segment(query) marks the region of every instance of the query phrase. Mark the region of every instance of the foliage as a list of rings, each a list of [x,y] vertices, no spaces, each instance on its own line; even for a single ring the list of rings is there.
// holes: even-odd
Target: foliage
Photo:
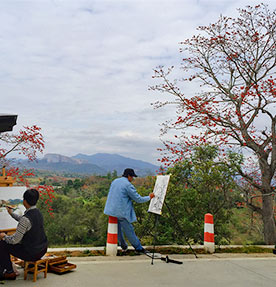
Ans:
[[[107,228],[108,218],[103,212],[106,198],[111,182],[114,178],[109,175],[105,176],[92,176],[85,178],[72,178],[65,181],[60,177],[55,179],[59,182],[59,187],[56,191],[56,199],[52,205],[52,211],[54,214],[54,218],[51,218],[47,212],[45,212],[45,205],[40,205],[40,207],[44,216],[45,228],[49,241],[51,245],[68,245],[76,244],[97,246],[98,245],[105,245]]]
[[[234,178],[236,172],[237,164],[231,165],[219,160],[218,155],[218,148],[211,146],[202,146],[194,149],[194,153],[187,159],[180,161],[167,171],[171,176],[162,215],[159,219],[158,230],[158,243],[176,243],[183,244],[189,240],[196,243],[203,243],[204,216],[207,212],[213,214],[215,223],[215,241],[219,244],[222,240],[229,242],[231,237],[229,229],[229,224],[233,211],[236,207],[235,203],[242,200],[237,190]],[[145,232],[152,231],[154,223],[149,219],[150,215],[146,215],[144,210],[137,205],[136,207],[139,216],[138,220],[143,221],[142,217],[145,216],[148,223],[146,230],[139,228],[139,232]]]
[[[226,165],[219,165],[219,159],[215,156],[216,166],[211,164],[212,160],[203,160],[204,164],[196,163],[194,167],[189,161],[181,163],[171,170],[172,175],[166,199],[167,206],[163,206],[163,213],[154,229],[154,216],[147,212],[149,203],[139,204],[134,203],[138,221],[134,224],[136,233],[144,245],[152,245],[156,234],[156,244],[171,244],[175,243],[186,244],[186,238],[191,242],[202,242],[203,234],[204,211],[216,213],[215,224],[216,242],[222,244],[229,243],[259,243],[261,234],[259,218],[255,217],[251,224],[251,215],[246,213],[246,209],[237,206],[233,203],[242,201],[234,188],[230,191],[232,184],[230,176],[234,170],[225,171]],[[76,178],[57,178],[60,185],[56,192],[57,199],[52,203],[54,218],[50,217],[46,205],[40,202],[39,207],[44,215],[46,232],[51,246],[90,245],[94,246],[106,244],[106,240],[108,217],[103,212],[107,194],[112,180],[109,176],[93,176],[86,178],[80,178],[83,184],[81,187],[73,186]],[[157,177],[149,176],[144,178],[136,178],[133,183],[139,193],[144,196],[152,192]],[[218,197],[212,196],[216,199],[220,199],[219,204],[225,203],[221,209],[217,212],[213,203],[209,204],[204,200],[210,200],[208,192],[203,190],[204,181],[197,182],[201,178],[209,183],[209,192],[213,186],[217,186],[215,190]],[[186,179],[188,174],[192,175],[189,179],[191,183],[200,186],[199,192],[188,184]],[[202,176],[203,166],[210,166],[208,170],[215,175],[207,174]],[[228,188],[228,197],[224,200],[224,191]],[[168,207],[173,210],[174,216],[169,215]],[[208,150],[215,155],[215,150],[205,148]],[[175,218],[179,222],[180,227],[176,225]],[[189,172],[183,171],[188,166]],[[221,213],[223,217],[219,218]],[[66,189],[69,184],[70,188]]]
[[[75,198],[73,199],[63,195],[57,195],[52,207],[55,215],[53,219],[43,210],[45,210],[43,206],[40,207],[44,215],[45,227],[50,244],[76,244],[74,243],[83,244],[91,244],[95,246],[100,245],[105,245],[105,239],[107,227],[107,222],[106,217],[103,213],[104,201],[98,198],[94,198],[88,201],[87,201],[82,198]]]
[[[166,142],[166,147],[171,154],[180,160],[191,147],[205,143],[215,143],[223,148],[238,146],[244,149],[253,156],[253,162],[259,163],[252,173],[252,167],[239,170],[240,175],[253,189],[243,185],[240,185],[249,200],[251,196],[251,191],[259,193],[262,202],[261,206],[256,206],[252,201],[248,200],[247,204],[262,216],[264,225],[264,239],[267,244],[273,244],[276,240],[275,220],[273,216],[273,203],[276,162],[276,124],[275,105],[276,101],[275,72],[276,60],[275,56],[276,22],[276,12],[269,10],[267,5],[262,4],[254,7],[248,6],[244,9],[238,9],[239,17],[235,18],[221,16],[216,23],[198,27],[199,33],[191,38],[183,41],[181,51],[184,55],[182,63],[182,71],[187,74],[183,77],[173,78],[174,67],[165,70],[162,66],[155,70],[155,78],[161,82],[151,89],[173,96],[173,100],[155,103],[156,108],[171,104],[175,104],[177,108],[177,120],[164,123],[163,128],[164,134],[170,129],[175,129],[183,131],[177,143]],[[199,93],[191,96],[184,94],[182,85],[193,82],[199,85]],[[163,157],[163,162],[167,163],[174,160],[169,155]]]
[[[240,208],[235,209],[229,225],[229,229],[231,230],[231,235],[232,239],[236,245],[244,245],[248,244],[250,245],[255,244],[264,245],[263,236],[263,229],[262,220],[259,214],[247,208],[240,207]]]

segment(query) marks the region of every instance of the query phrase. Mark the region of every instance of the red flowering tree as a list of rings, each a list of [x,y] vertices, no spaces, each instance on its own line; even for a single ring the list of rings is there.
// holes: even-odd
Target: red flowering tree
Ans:
[[[183,55],[180,72],[174,67],[167,69],[160,67],[156,68],[154,76],[159,82],[150,89],[168,94],[173,97],[168,101],[155,103],[155,107],[161,107],[171,104],[175,104],[177,108],[177,119],[163,124],[163,132],[166,133],[170,129],[181,129],[181,135],[177,144],[166,143],[168,149],[181,157],[191,146],[214,142],[222,148],[227,148],[241,147],[246,150],[245,156],[250,154],[257,164],[257,170],[239,169],[240,174],[250,187],[243,190],[247,193],[247,202],[250,207],[261,215],[264,223],[264,239],[267,244],[275,244],[276,238],[274,211],[275,176],[276,162],[276,85],[275,71],[276,63],[276,11],[271,12],[266,5],[262,4],[254,7],[248,6],[244,9],[238,9],[239,16],[235,18],[221,16],[216,23],[198,27],[199,33],[181,43],[180,51]],[[189,82],[194,91],[187,96],[184,91]],[[253,196],[261,198],[261,204],[254,204]],[[162,161],[170,161],[169,157],[164,157]],[[174,76],[174,72],[177,72],[179,76]]]
[[[41,133],[41,129],[35,125],[30,127],[25,127],[16,134],[10,133],[0,133],[0,160],[1,166],[7,166],[6,175],[11,176],[19,183],[24,185],[28,187],[29,183],[28,178],[35,175],[32,170],[21,169],[17,167],[12,166],[9,159],[7,159],[7,155],[13,152],[16,152],[25,156],[31,161],[36,160],[38,152],[42,152],[44,148],[44,141],[43,136]],[[40,196],[44,201],[48,208],[50,215],[53,215],[52,210],[51,203],[54,197],[54,191],[52,186],[38,185],[40,186],[34,187],[40,192]]]

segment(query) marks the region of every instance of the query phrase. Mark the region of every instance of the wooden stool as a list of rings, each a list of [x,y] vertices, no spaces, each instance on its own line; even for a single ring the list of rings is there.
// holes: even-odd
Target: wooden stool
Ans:
[[[25,261],[24,268],[24,281],[25,279],[26,281],[28,272],[32,272],[33,274],[33,282],[36,282],[38,272],[39,273],[44,272],[44,278],[48,277],[47,276],[48,266],[48,259],[39,259],[41,260],[33,261]]]

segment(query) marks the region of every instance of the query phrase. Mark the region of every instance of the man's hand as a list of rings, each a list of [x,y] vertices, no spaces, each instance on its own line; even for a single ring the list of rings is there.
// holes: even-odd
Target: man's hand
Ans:
[[[13,208],[9,206],[6,206],[6,209],[10,215],[12,214],[13,210]]]
[[[155,195],[155,194],[153,192],[149,194],[149,195],[151,199],[156,196]]]
[[[1,232],[0,235],[0,240],[4,240],[2,239],[7,235],[5,233]]]

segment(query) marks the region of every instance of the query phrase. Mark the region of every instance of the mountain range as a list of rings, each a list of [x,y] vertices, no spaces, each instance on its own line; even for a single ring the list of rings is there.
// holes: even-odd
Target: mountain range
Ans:
[[[31,168],[39,170],[43,170],[59,172],[75,173],[82,174],[105,175],[109,172],[117,171],[118,176],[119,174],[120,176],[125,168],[133,168],[138,176],[142,176],[151,175],[155,174],[159,167],[150,163],[144,161],[128,158],[117,154],[99,153],[93,155],[79,154],[72,157],[56,154],[50,153],[52,154],[46,154],[43,158],[38,160],[34,162],[25,161],[20,161],[21,165],[27,168]]]

